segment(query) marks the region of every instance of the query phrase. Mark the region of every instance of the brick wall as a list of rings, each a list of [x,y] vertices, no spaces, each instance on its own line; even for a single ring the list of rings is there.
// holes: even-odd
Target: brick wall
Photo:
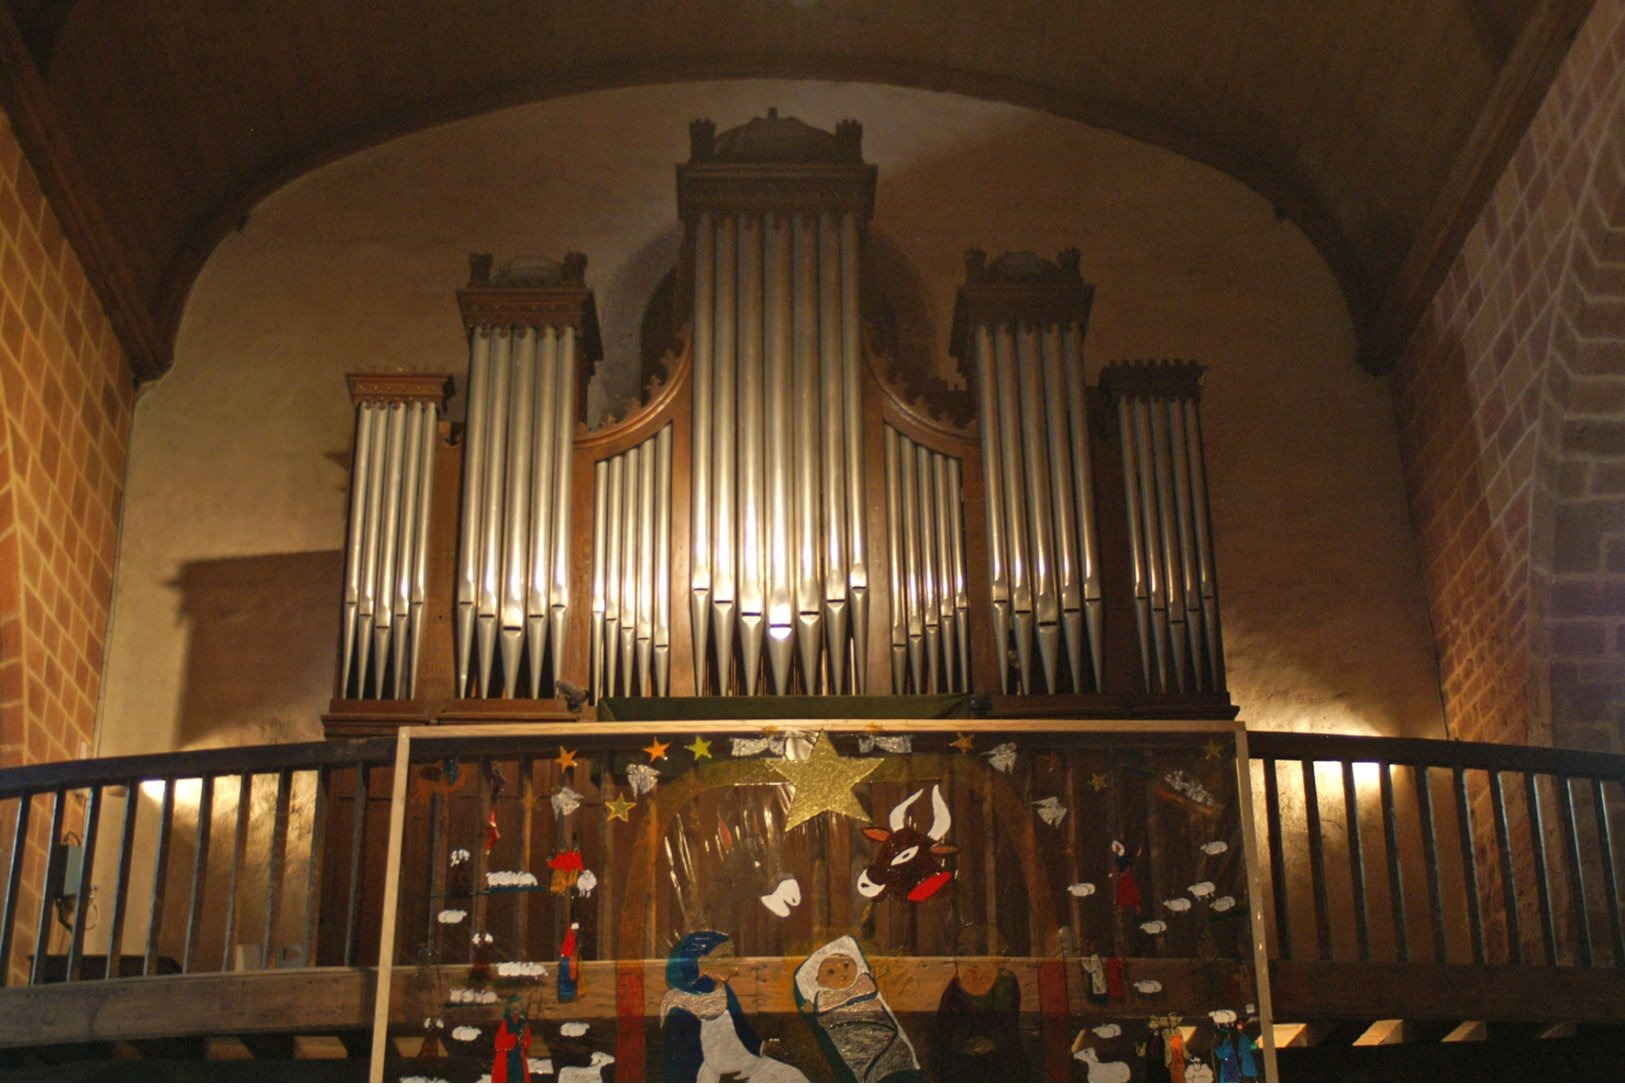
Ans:
[[[1555,706],[1559,740],[1616,746],[1618,737],[1584,733],[1570,718],[1575,708],[1562,686],[1570,677],[1554,656],[1575,650],[1618,659],[1625,616],[1625,577],[1603,604],[1596,579],[1564,585],[1552,582],[1554,548],[1571,535],[1557,514],[1565,437],[1607,441],[1574,425],[1569,368],[1582,349],[1579,326],[1594,330],[1619,317],[1584,316],[1576,256],[1588,252],[1578,238],[1617,184],[1609,138],[1625,123],[1625,0],[1602,0],[1583,26],[1551,89],[1398,364],[1395,399],[1416,532],[1439,653],[1448,728],[1455,737],[1501,742],[1552,742]],[[1617,415],[1625,405],[1625,388],[1609,385],[1604,396],[1584,402]],[[1550,609],[1564,600],[1587,612],[1586,624],[1566,626]],[[1597,533],[1597,564],[1607,564],[1605,532]],[[1586,470],[1586,480],[1603,479],[1625,493],[1618,479]],[[1615,353],[1614,376],[1625,375]]]
[[[128,366],[95,294],[53,214],[4,114],[0,112],[0,767],[74,758],[92,739],[96,717],[134,390]],[[40,891],[49,814],[43,802],[34,811],[22,879],[30,901]],[[0,839],[9,849],[15,809],[0,805]]]

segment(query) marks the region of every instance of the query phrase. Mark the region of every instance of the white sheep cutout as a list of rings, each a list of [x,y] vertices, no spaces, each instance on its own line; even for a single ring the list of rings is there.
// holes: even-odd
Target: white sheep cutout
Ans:
[[[1131,1078],[1128,1064],[1122,1061],[1100,1062],[1094,1047],[1085,1047],[1074,1053],[1074,1059],[1087,1065],[1087,1082],[1128,1082]]]
[[[589,1083],[602,1082],[602,1068],[614,1062],[615,1058],[606,1052],[597,1051],[592,1054],[590,1066],[567,1066],[559,1069],[557,1083]]]

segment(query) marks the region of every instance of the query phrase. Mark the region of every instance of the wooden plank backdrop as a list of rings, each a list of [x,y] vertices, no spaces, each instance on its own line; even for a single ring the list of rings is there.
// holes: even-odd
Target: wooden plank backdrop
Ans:
[[[1213,1034],[1207,1014],[1225,1008],[1254,1019],[1263,1005],[1247,823],[1237,786],[1239,727],[1213,721],[1139,726],[1047,721],[729,722],[648,722],[589,735],[556,725],[405,729],[407,781],[392,785],[405,830],[391,859],[401,893],[385,906],[394,937],[381,968],[411,966],[420,980],[403,1003],[378,1007],[379,1033],[433,1016],[496,1028],[501,1003],[469,1007],[449,999],[454,988],[521,994],[538,1033],[571,1019],[587,1022],[600,1051],[619,1055],[618,1078],[657,1077],[666,953],[687,933],[708,929],[729,935],[737,958],[731,985],[747,1015],[795,1018],[794,969],[812,952],[840,936],[855,937],[887,1003],[905,1022],[923,1063],[944,989],[974,964],[1002,964],[1016,979],[1032,1074],[1070,1069],[1073,1035],[1090,1022],[1125,1021],[1117,1040],[1091,1039],[1102,1059],[1124,1059],[1146,1036],[1149,1016],[1175,1014]],[[925,901],[861,895],[857,880],[878,850],[864,829],[885,826],[893,809],[918,792],[905,817],[919,831],[930,827],[936,786],[951,813],[949,883]],[[833,745],[843,758],[877,760],[852,790],[869,821],[824,812],[790,830],[784,825],[793,790],[773,769],[773,751],[735,756],[734,742],[799,738]],[[488,961],[546,964],[543,980],[470,976],[477,932],[489,934]],[[1082,961],[1088,955],[1120,959],[1124,989],[1104,1004],[1091,1003]],[[589,893],[552,891],[548,860],[574,849],[598,881]],[[559,1002],[556,979],[561,943],[573,922],[582,961],[582,988],[575,1001]],[[447,896],[450,854],[470,851],[474,895]],[[537,886],[523,892],[486,888],[484,872],[531,872]],[[763,900],[792,877],[801,899],[782,919]],[[628,768],[639,764],[660,771],[653,791],[635,795]],[[458,785],[431,798],[417,784],[456,774]],[[867,741],[906,735],[913,751],[893,754]],[[1001,771],[991,755],[1001,744],[1014,744],[1014,764]],[[804,1045],[790,1048],[811,1074],[822,1059]],[[576,808],[554,803],[565,785],[580,797]],[[1121,840],[1131,863],[1120,872],[1112,842]],[[463,910],[462,919],[442,924],[441,909]],[[611,814],[622,800],[633,804],[624,821]],[[1040,814],[1058,806],[1066,810],[1053,824]]]

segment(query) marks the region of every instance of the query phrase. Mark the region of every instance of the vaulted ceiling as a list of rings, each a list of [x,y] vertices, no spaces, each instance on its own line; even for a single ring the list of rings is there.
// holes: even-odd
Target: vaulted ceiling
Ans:
[[[188,289],[212,249],[269,191],[334,158],[434,123],[583,89],[702,78],[803,77],[895,83],[1001,99],[1054,112],[1152,142],[1235,175],[1302,227],[1339,279],[1360,337],[1362,362],[1375,373],[1390,367],[1551,81],[1591,0],[1161,0],[1147,5],[1105,0],[670,0],[595,4],[545,0],[0,0],[0,95],[142,379],[164,372]]]

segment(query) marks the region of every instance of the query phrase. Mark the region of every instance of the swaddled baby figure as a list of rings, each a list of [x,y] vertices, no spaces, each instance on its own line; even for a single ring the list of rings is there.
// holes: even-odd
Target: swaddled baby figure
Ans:
[[[861,1083],[920,1079],[919,1065],[910,1042],[883,997],[856,940],[842,936],[814,952],[797,969],[795,980],[798,1009],[808,1018],[836,1077]]]

